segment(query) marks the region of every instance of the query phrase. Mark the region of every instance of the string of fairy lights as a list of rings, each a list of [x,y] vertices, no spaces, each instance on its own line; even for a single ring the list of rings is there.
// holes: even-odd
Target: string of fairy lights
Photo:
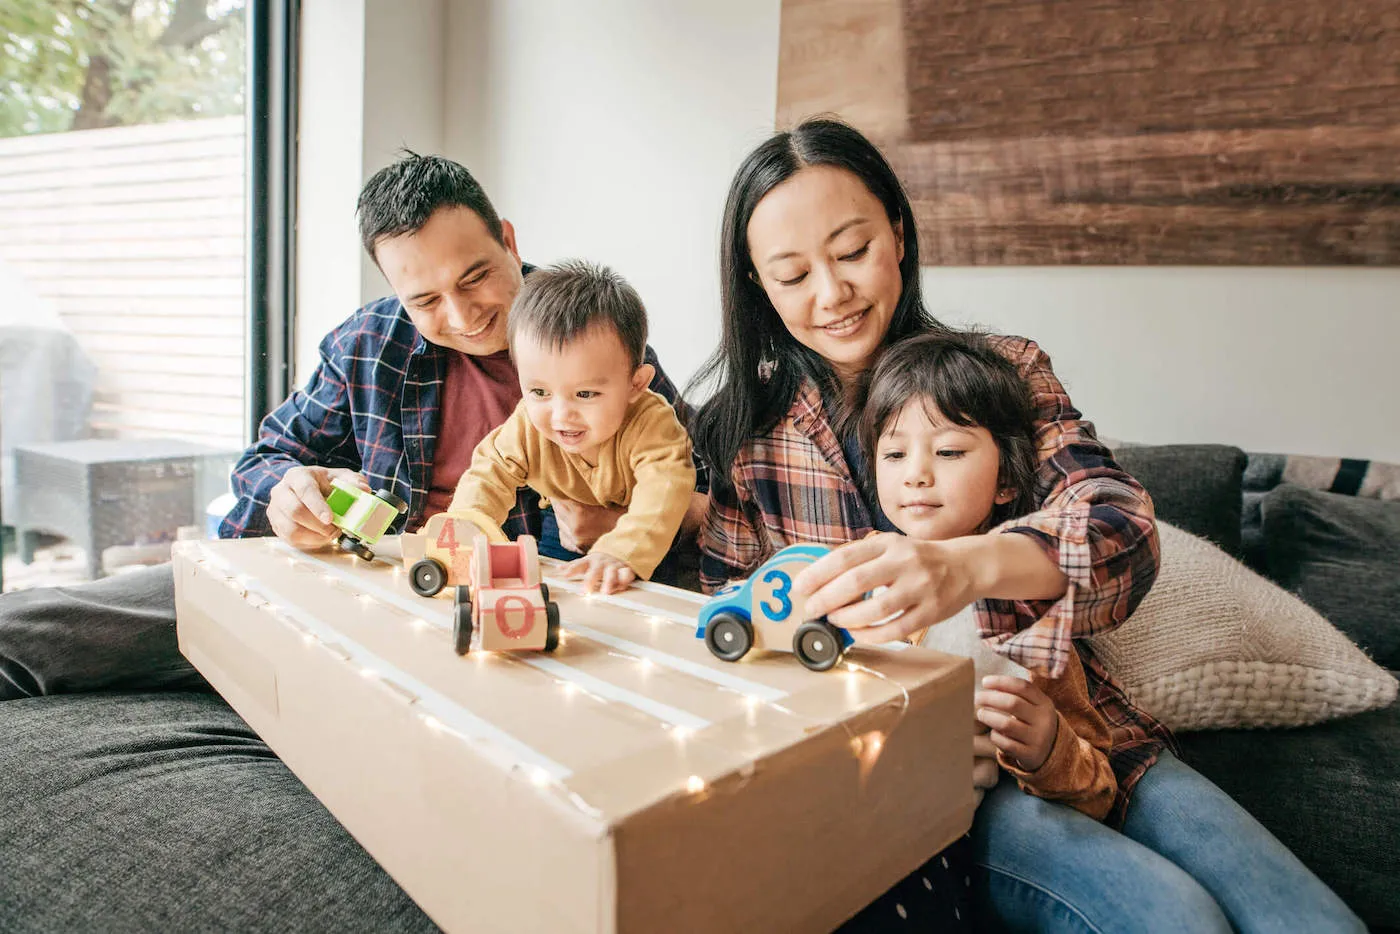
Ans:
[[[430,731],[471,745],[487,760],[548,793],[555,794],[592,820],[601,819],[601,812],[568,787],[572,769],[553,760],[353,640],[262,581],[242,572],[206,543],[190,543],[198,550],[193,563],[237,592],[242,598],[296,632],[307,646],[319,647],[357,670],[359,675],[408,705]],[[609,682],[543,654],[473,651],[467,656],[480,666],[493,659],[534,669],[550,677],[566,698],[578,696],[607,707],[616,715],[657,722],[678,742],[706,742],[725,748],[708,729],[710,721]],[[595,643],[609,655],[626,660],[645,670],[662,669],[697,680],[738,699],[751,724],[761,711],[800,721],[806,731],[834,725],[803,715],[782,703],[788,692],[577,623],[565,621],[560,634],[561,646],[576,638]],[[369,611],[386,611],[405,620],[411,630],[451,630],[449,611],[432,606],[435,601],[389,590],[332,561],[300,551],[274,539],[268,545],[292,568],[350,595]],[[874,669],[846,659],[843,663],[845,679],[873,677],[895,687],[899,696],[878,706],[897,706],[895,721],[886,729],[856,734],[846,720],[835,721],[847,734],[850,747],[865,772],[874,765],[888,735],[902,719],[910,703],[905,687]],[[616,595],[589,593],[577,582],[549,576],[548,586],[642,616],[653,626],[673,624],[695,629],[695,618]],[[676,793],[694,796],[712,794],[721,790],[701,775],[689,775]],[[650,583],[637,589],[698,605],[706,598],[689,592]],[[757,762],[750,761],[737,772],[738,782],[725,784],[724,790],[737,791],[758,774]],[[395,587],[406,587],[402,565],[391,563]],[[545,562],[546,570],[559,567],[555,562]]]

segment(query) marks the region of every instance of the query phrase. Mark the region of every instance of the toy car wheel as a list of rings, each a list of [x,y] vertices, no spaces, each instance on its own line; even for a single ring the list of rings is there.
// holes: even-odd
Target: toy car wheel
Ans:
[[[367,546],[347,534],[342,533],[338,540],[338,544],[341,550],[354,555],[368,562],[372,562],[375,558],[374,552]]]
[[[546,602],[547,627],[546,642],[544,648],[545,652],[552,652],[558,647],[561,628],[561,615],[557,604],[552,602]]]
[[[442,590],[446,582],[446,571],[440,562],[432,558],[425,558],[415,562],[410,571],[410,587],[419,596],[430,597],[434,596]]]
[[[835,666],[844,654],[844,648],[841,640],[833,625],[828,622],[820,620],[806,622],[797,628],[793,638],[793,650],[799,661],[807,668],[814,671],[825,671]]]
[[[385,489],[379,489],[374,495],[388,504],[401,515],[407,513],[408,509],[408,504],[403,500],[392,493]]]
[[[706,627],[705,637],[706,645],[714,656],[725,661],[736,661],[743,657],[753,646],[753,629],[749,621],[734,613],[722,612],[716,614],[709,622]]]
[[[547,605],[550,599],[548,585],[542,582],[540,587],[542,598]]]
[[[453,638],[455,652],[459,655],[466,655],[470,648],[473,629],[472,614],[472,605],[468,587],[460,585],[455,588]]]

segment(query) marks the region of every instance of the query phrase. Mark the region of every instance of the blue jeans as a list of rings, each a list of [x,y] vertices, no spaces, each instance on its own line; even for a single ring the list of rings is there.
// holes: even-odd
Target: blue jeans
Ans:
[[[1338,897],[1267,830],[1214,784],[1167,752],[1145,774],[1134,791],[1121,834],[1064,805],[1028,796],[1006,775],[981,803],[972,828],[979,917],[1010,931],[1091,932],[1365,932],[1366,928]]]

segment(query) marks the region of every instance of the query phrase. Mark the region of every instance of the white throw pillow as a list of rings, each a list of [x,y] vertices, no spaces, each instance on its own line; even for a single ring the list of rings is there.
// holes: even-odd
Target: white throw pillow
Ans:
[[[1351,640],[1296,597],[1241,564],[1210,543],[1159,520],[1161,567],[1154,587],[1129,620],[1113,632],[1089,640],[1095,652],[1137,705],[1176,730],[1241,727],[1301,726],[1386,706],[1396,699],[1397,679],[1369,659]]]

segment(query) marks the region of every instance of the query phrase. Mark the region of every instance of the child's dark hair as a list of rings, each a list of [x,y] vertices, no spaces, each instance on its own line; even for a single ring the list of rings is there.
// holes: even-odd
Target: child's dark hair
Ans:
[[[932,406],[943,418],[961,427],[983,427],[993,436],[1000,453],[999,487],[1015,491],[1012,501],[993,507],[992,525],[1033,511],[1038,503],[1035,487],[1038,460],[1034,437],[1036,416],[1030,389],[1011,362],[995,351],[984,336],[975,332],[946,331],[907,338],[887,348],[863,380],[863,407],[858,425],[859,441],[873,479],[879,437],[910,400],[919,399]]]
[[[513,345],[518,334],[526,334],[557,350],[595,326],[605,325],[614,329],[629,357],[634,370],[644,362],[647,337],[647,321],[644,306],[637,292],[623,277],[607,267],[578,260],[569,260],[555,266],[536,269],[526,276],[507,319],[507,340]]]
[[[458,206],[468,208],[479,216],[497,243],[504,243],[503,225],[491,202],[480,185],[464,166],[440,156],[423,156],[404,149],[402,158],[375,173],[363,186],[356,205],[363,248],[377,262],[376,248],[381,239],[417,233],[440,208]]]

